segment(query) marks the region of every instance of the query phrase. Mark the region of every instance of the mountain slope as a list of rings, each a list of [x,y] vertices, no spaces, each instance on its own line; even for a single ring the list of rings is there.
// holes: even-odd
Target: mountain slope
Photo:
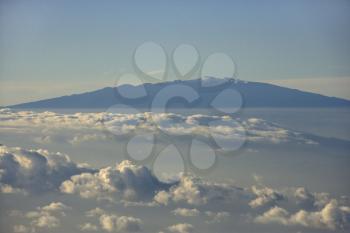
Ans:
[[[136,92],[143,88],[148,94],[147,96],[136,100],[128,100],[119,95],[115,88],[109,87],[90,92],[65,96],[9,106],[12,108],[107,108],[115,104],[126,104],[133,107],[142,108],[146,108],[150,107],[155,95],[161,90],[168,87],[173,84],[190,86],[198,92],[200,98],[191,106],[195,108],[204,108],[210,105],[213,99],[225,88],[233,87],[241,93],[244,107],[273,107],[282,108],[305,107],[350,107],[350,101],[348,100],[311,93],[264,83],[254,82],[235,82],[232,80],[218,87],[212,88],[202,88],[200,80],[188,80],[186,81],[173,81],[153,84],[147,83],[139,86],[125,85],[119,86],[118,89],[123,91],[123,93],[131,93]],[[220,99],[222,106],[229,105],[232,100],[226,99]],[[184,101],[172,101],[173,105],[183,106]],[[177,92],[180,97],[183,90],[180,87]],[[217,81],[217,79],[211,78],[210,82]],[[173,98],[173,100],[179,100],[179,98]]]

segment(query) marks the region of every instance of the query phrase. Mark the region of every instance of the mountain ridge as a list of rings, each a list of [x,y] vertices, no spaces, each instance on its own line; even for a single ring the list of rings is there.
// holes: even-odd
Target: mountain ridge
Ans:
[[[107,108],[116,104],[125,104],[132,107],[143,108],[149,108],[156,94],[163,88],[176,84],[179,86],[187,86],[192,88],[198,92],[200,99],[191,106],[197,108],[207,108],[210,104],[221,91],[228,88],[233,88],[241,94],[243,101],[243,106],[248,108],[253,107],[274,107],[278,108],[309,107],[350,107],[350,100],[343,99],[335,97],[331,97],[319,94],[279,86],[272,84],[257,82],[245,82],[234,79],[226,79],[224,83],[220,85],[211,88],[202,86],[203,81],[214,82],[222,82],[222,79],[211,78],[206,80],[199,79],[189,80],[179,80],[156,83],[147,83],[136,85],[125,84],[117,87],[107,87],[92,91],[29,102],[7,106],[11,108]],[[147,96],[137,99],[127,99],[120,95],[120,92],[134,94],[143,90],[147,92]],[[171,101],[176,105],[183,106],[184,101]],[[221,101],[224,106],[230,104],[230,101]],[[181,95],[176,96],[181,98]]]

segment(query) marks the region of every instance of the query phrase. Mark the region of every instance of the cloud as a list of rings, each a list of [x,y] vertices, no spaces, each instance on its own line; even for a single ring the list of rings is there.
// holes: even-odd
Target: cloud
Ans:
[[[197,209],[193,208],[194,209],[178,208],[174,210],[173,209],[172,213],[177,216],[190,217],[198,216],[200,213]]]
[[[296,225],[313,228],[334,230],[347,228],[350,222],[350,208],[343,206],[339,206],[337,200],[333,199],[328,203],[321,209],[318,211],[309,212],[311,211],[300,210],[294,214],[291,214],[286,210],[280,207],[274,207],[269,210],[261,215],[255,218],[255,222],[264,224],[273,223],[285,225]]]
[[[99,216],[105,213],[106,212],[102,209],[98,207],[94,209],[92,209],[90,210],[85,213],[85,216],[90,217],[94,217]]]
[[[83,142],[98,141],[103,141],[109,138],[108,137],[108,136],[104,134],[98,133],[92,133],[88,134],[79,134],[75,135],[71,140],[68,141],[72,144],[75,145],[79,144]]]
[[[91,223],[85,223],[78,226],[78,228],[82,231],[98,231],[98,227],[95,225]]]
[[[130,216],[120,216],[115,214],[107,213],[106,211],[99,208],[96,208],[86,212],[86,216],[91,217],[97,217],[99,221],[100,227],[103,230],[109,232],[137,232],[141,231],[143,222],[142,223],[141,219]],[[79,228],[83,231],[92,230],[96,230],[100,229],[97,226],[90,223],[86,223],[82,225],[79,225]]]
[[[129,161],[123,161],[118,164],[97,169],[83,167],[71,161],[68,156],[60,153],[53,153],[43,150],[28,150],[3,146],[1,148],[0,173],[0,182],[2,189],[10,193],[16,190],[26,191],[29,195],[44,191],[60,191],[66,194],[97,200],[107,200],[117,205],[132,206],[139,208],[149,207],[162,209],[166,209],[167,213],[185,217],[201,216],[205,218],[196,218],[196,221],[201,219],[207,223],[217,224],[233,216],[251,216],[255,224],[266,224],[273,223],[285,226],[301,226],[311,228],[335,230],[349,227],[350,209],[346,198],[335,199],[326,193],[313,193],[302,187],[286,187],[280,190],[265,186],[261,182],[256,186],[249,188],[239,187],[229,183],[220,183],[208,180],[188,174],[182,174],[179,181],[171,183],[160,182],[147,167],[136,165]],[[24,224],[17,224],[16,231],[34,230],[44,228],[58,228],[61,224],[61,219],[70,208],[60,202],[53,202],[24,214],[14,211],[8,214],[12,217],[25,218],[31,222],[28,226]],[[126,232],[140,230],[143,224],[139,218],[110,213],[98,207],[85,213],[85,217],[94,218],[98,221],[97,230]],[[175,232],[192,231],[188,227],[177,224],[171,229]],[[95,230],[94,224],[88,226],[87,221],[77,227],[81,230]],[[169,213],[168,207],[174,210]]]
[[[258,188],[257,186],[253,186],[252,189],[253,194],[256,195],[256,198],[248,203],[253,208],[255,208],[268,205],[274,205],[277,203],[276,202],[284,200],[285,198],[283,194],[272,189],[267,187]]]
[[[72,209],[71,208],[67,206],[60,202],[53,202],[48,205],[38,209],[43,211],[50,212],[56,212],[66,210]]]
[[[13,229],[14,231],[19,233],[22,232],[35,232],[39,229],[47,229],[58,228],[61,224],[60,218],[66,216],[64,210],[69,210],[72,208],[60,202],[54,202],[42,207],[37,207],[35,211],[30,211],[24,214],[20,213],[15,214],[18,217],[23,217],[29,220],[29,225],[15,225]]]
[[[193,225],[186,223],[178,223],[180,224],[173,225],[168,227],[168,229],[170,232],[177,233],[190,233],[194,231],[194,229]]]
[[[1,193],[10,194],[20,193],[25,195],[28,193],[24,190],[19,188],[15,188],[10,185],[6,184],[1,184],[0,182],[0,191]],[[0,171],[1,173],[1,169]]]
[[[123,114],[110,112],[90,113],[62,114],[51,112],[13,111],[9,109],[0,109],[0,131],[5,133],[30,134],[35,142],[42,143],[69,143],[75,145],[83,142],[92,141],[104,141],[110,137],[104,132],[106,130],[118,136],[124,136],[136,132],[150,133],[157,134],[161,131],[174,136],[185,135],[190,135],[203,138],[210,140],[209,135],[212,135],[217,143],[222,147],[230,148],[245,141],[275,144],[292,142],[304,144],[318,144],[302,133],[292,131],[275,124],[256,118],[240,119],[227,116],[212,116],[197,114],[188,116],[171,113],[148,113]]]
[[[305,187],[297,187],[294,193],[294,196],[296,199],[297,204],[304,209],[311,210],[313,209],[322,207],[330,201],[331,199],[330,195],[327,193],[321,192],[323,193],[312,193],[308,191]]]
[[[84,167],[71,161],[67,155],[60,153],[51,153],[46,150],[39,149],[37,150],[28,150],[16,147],[14,148],[4,146],[0,146],[0,183],[1,191],[7,193],[19,192],[21,190],[25,192],[40,192],[52,190],[57,190],[62,182],[71,176],[86,171],[92,171],[91,169]]]
[[[170,185],[161,182],[153,175],[149,169],[143,166],[138,166],[128,161],[124,161],[113,167],[106,167],[99,170],[95,173],[84,173],[72,176],[70,179],[63,182],[60,187],[61,192],[69,194],[78,194],[84,198],[111,199],[135,200],[152,199],[156,191],[164,189]]]
[[[238,200],[247,194],[241,189],[232,185],[216,183],[203,180],[197,177],[195,177],[188,175],[190,176],[182,176],[178,184],[174,185],[167,191],[162,190],[155,195],[154,199],[158,204],[168,205],[170,201],[174,203],[186,203],[192,205],[204,205],[213,200],[223,203],[232,203]]]
[[[269,223],[275,223],[282,224],[286,225],[288,221],[287,216],[288,218],[289,213],[284,209],[276,206],[270,209],[262,215],[255,218],[255,222],[260,223],[266,224]]]

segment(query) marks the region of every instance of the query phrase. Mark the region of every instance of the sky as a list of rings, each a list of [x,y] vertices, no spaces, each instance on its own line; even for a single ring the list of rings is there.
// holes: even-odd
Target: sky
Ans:
[[[191,44],[200,52],[201,61],[212,53],[223,52],[232,57],[237,66],[238,78],[245,80],[267,82],[344,98],[350,99],[350,93],[345,87],[350,86],[350,34],[349,25],[350,20],[350,2],[345,0],[295,1],[187,1],[180,0],[140,1],[19,1],[4,1],[0,4],[0,105],[7,105],[92,90],[113,85],[118,74],[125,72],[133,72],[132,55],[138,46],[148,40],[162,45],[167,53],[171,54],[175,47],[181,44]]]

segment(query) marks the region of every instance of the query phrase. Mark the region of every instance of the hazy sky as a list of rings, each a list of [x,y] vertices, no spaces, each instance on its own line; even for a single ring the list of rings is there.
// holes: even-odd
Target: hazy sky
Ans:
[[[295,1],[189,1],[185,0],[137,1],[5,1],[0,2],[0,105],[10,104],[90,90],[113,84],[118,73],[132,70],[132,55],[136,47],[146,41],[153,41],[164,46],[165,50],[170,54],[178,44],[189,43],[196,47],[203,58],[214,52],[224,52],[232,56],[237,64],[240,79],[259,81],[268,81],[350,99],[350,93],[343,88],[350,85],[350,29],[350,2],[345,0]]]

